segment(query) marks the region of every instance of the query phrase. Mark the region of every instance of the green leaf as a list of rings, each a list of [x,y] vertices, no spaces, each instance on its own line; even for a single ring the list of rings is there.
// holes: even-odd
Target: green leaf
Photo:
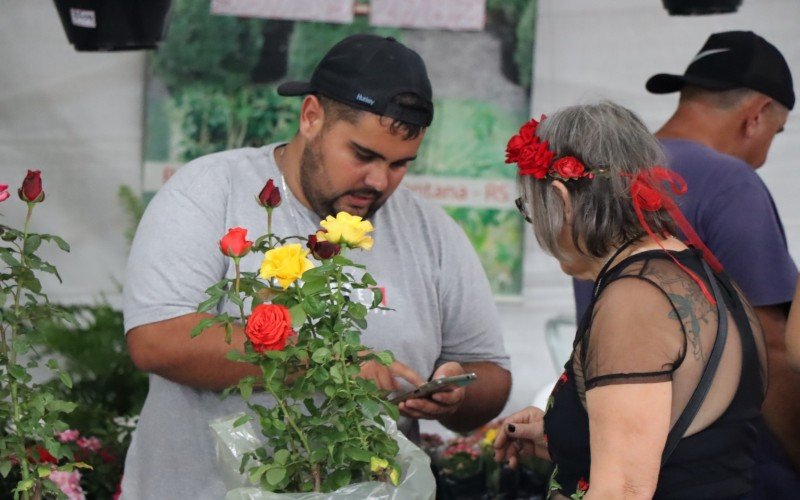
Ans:
[[[301,304],[297,304],[288,309],[290,313],[292,320],[292,326],[296,329],[300,327],[305,321],[307,316]]]
[[[275,463],[282,465],[286,464],[290,456],[289,450],[284,449],[280,449],[275,452],[273,456]]]
[[[377,285],[377,283],[371,275],[370,273],[364,273],[363,277],[362,278],[362,282],[366,285],[373,286]]]
[[[272,486],[276,486],[283,480],[286,475],[286,469],[283,467],[273,467],[267,471],[265,477],[268,484]]]
[[[23,248],[24,253],[28,254],[32,254],[40,247],[42,240],[41,236],[34,234],[30,234],[25,240]]]
[[[388,366],[392,364],[394,360],[394,357],[392,353],[388,351],[382,351],[375,353],[375,355],[380,363],[386,366]]]
[[[337,364],[331,367],[330,374],[331,378],[338,384],[344,383],[344,375],[341,370],[340,366]]]
[[[316,363],[321,364],[325,362],[330,359],[331,355],[331,351],[326,347],[322,347],[314,351],[311,358]]]
[[[255,484],[259,483],[261,478],[270,466],[266,465],[263,465],[256,468],[250,469],[250,479],[251,483]]]
[[[67,388],[72,389],[73,385],[73,382],[71,377],[67,372],[63,371],[59,371],[59,377],[61,381]]]
[[[197,312],[206,312],[216,307],[219,302],[219,297],[213,296],[198,304]]]
[[[365,305],[358,303],[354,302],[349,305],[348,310],[354,319],[362,319],[367,316],[368,310]]]
[[[348,469],[338,469],[329,475],[326,479],[326,483],[329,483],[330,490],[335,490],[341,488],[350,484],[352,477],[351,471]]]
[[[197,336],[201,333],[206,329],[218,322],[217,318],[205,318],[198,323],[190,332],[190,337],[193,338]]]
[[[324,313],[325,309],[325,304],[313,296],[307,296],[302,303],[303,310],[307,313],[313,317],[318,317]]]
[[[344,447],[344,454],[353,460],[361,462],[369,463],[373,455],[370,451],[364,449],[351,447]]]
[[[235,420],[232,425],[233,429],[243,425],[248,422],[252,419],[252,416],[248,414],[245,414]]]
[[[226,353],[226,359],[230,361],[241,362],[249,362],[249,357],[235,349],[232,349]]]
[[[373,298],[371,306],[372,309],[376,308],[381,305],[383,298],[383,293],[381,289],[376,287],[371,289],[373,293]]]
[[[11,376],[20,381],[24,381],[28,376],[28,375],[24,367],[14,364],[8,367],[8,371]]]
[[[249,400],[252,395],[254,381],[254,377],[247,377],[242,379],[241,379],[238,385],[242,397],[245,401]]]
[[[13,268],[21,265],[19,261],[12,255],[11,250],[7,249],[3,249],[0,252],[0,258],[8,265]]]
[[[7,477],[11,469],[12,464],[11,464],[10,460],[5,460],[1,462],[0,463],[0,476],[4,478]]]

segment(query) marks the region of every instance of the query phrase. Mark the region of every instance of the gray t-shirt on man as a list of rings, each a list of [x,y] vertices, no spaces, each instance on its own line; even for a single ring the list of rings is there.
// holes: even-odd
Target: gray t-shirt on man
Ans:
[[[508,369],[508,359],[503,346],[498,315],[486,276],[468,239],[457,225],[438,207],[400,186],[373,218],[375,244],[371,252],[351,251],[347,257],[366,266],[383,290],[385,305],[394,311],[372,311],[368,317],[369,327],[361,341],[376,350],[391,350],[396,358],[427,378],[439,364],[448,361],[490,361]],[[266,212],[253,200],[270,177],[281,188],[284,182],[273,158],[274,145],[236,150],[204,156],[179,169],[152,199],[140,224],[129,257],[124,290],[125,332],[135,327],[196,312],[197,305],[207,298],[205,290],[224,276],[234,276],[232,260],[222,255],[217,243],[230,227],[244,227],[251,241],[266,232]],[[123,499],[223,498],[226,490],[218,472],[209,421],[245,410],[244,402],[236,395],[221,401],[219,393],[191,388],[151,374],[149,392],[126,459],[123,487]],[[313,234],[318,228],[319,218],[282,187],[283,204],[273,211],[273,232],[281,236]],[[264,256],[251,253],[242,259],[242,270],[257,271]],[[413,437],[417,431],[416,422],[401,418],[400,429]],[[223,303],[220,309],[238,316],[238,307]],[[259,394],[253,397],[258,404],[270,405],[267,395]],[[355,299],[371,303],[370,291]]]

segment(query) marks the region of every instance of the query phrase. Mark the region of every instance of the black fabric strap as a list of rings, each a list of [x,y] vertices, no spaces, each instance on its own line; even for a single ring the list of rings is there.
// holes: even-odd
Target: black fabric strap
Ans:
[[[720,361],[728,333],[728,322],[727,309],[715,275],[713,274],[705,260],[701,260],[708,280],[711,284],[718,310],[718,325],[717,334],[707,363],[696,388],[686,406],[669,433],[662,455],[661,466],[665,464],[677,446],[699,410],[707,394],[712,383]]]

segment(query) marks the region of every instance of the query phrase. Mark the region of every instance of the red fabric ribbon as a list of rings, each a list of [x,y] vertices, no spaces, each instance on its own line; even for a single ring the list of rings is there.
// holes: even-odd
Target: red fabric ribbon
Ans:
[[[682,195],[686,193],[687,187],[684,179],[674,171],[661,167],[654,167],[644,172],[640,172],[631,184],[630,190],[634,208],[641,225],[652,239],[666,252],[665,248],[661,242],[656,236],[646,221],[643,211],[656,211],[665,208],[687,240],[688,244],[700,250],[704,259],[715,272],[720,272],[723,268],[718,259],[702,241],[682,213],[673,199],[658,188],[660,184],[667,183],[674,195]],[[697,283],[705,297],[715,306],[716,301],[704,282],[694,273],[683,265],[671,254],[667,252],[675,263]]]

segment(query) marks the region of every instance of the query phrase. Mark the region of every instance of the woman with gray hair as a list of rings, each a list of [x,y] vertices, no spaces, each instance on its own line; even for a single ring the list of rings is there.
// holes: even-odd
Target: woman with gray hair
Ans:
[[[494,445],[496,458],[515,466],[521,456],[536,455],[556,463],[547,498],[596,499],[641,498],[680,499],[741,498],[751,490],[755,428],[765,390],[766,364],[761,328],[751,307],[683,217],[666,188],[680,195],[686,186],[676,174],[659,166],[664,158],[658,143],[635,114],[617,104],[606,103],[568,107],[541,121],[531,120],[508,142],[507,163],[517,163],[521,197],[517,203],[541,246],[558,260],[565,274],[595,281],[592,305],[580,320],[571,356],[552,392],[545,411],[532,406],[507,418]],[[676,238],[684,235],[689,245]]]

